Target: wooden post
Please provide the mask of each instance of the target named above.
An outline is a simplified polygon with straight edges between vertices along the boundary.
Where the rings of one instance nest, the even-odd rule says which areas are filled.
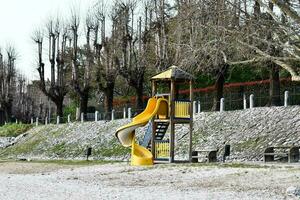
[[[194,115],[190,114],[190,118],[189,127],[190,125],[189,129],[190,127],[189,134],[189,162],[192,162],[192,141],[193,125],[193,116]],[[191,79],[189,83],[190,85],[190,102],[194,101],[193,100],[193,84]],[[190,106],[190,113],[193,113],[193,106]]]
[[[60,116],[57,116],[57,124],[60,124]]]
[[[175,140],[175,132],[174,115],[174,110],[175,86],[174,80],[171,80],[170,97],[171,98],[170,101],[169,110],[170,108],[170,124],[171,128],[170,139],[170,149],[169,162],[172,163],[174,162],[174,158]],[[192,116],[192,113],[191,114]]]
[[[49,118],[45,117],[45,125],[49,124],[48,123],[48,119]]]
[[[40,118],[36,117],[36,126],[40,125],[39,124],[39,119]]]
[[[156,158],[155,149],[155,138],[156,122],[155,124],[154,119],[152,119],[152,130],[151,145],[151,151],[154,159]],[[151,81],[152,91],[152,96],[155,96],[157,88],[157,85],[155,81]]]

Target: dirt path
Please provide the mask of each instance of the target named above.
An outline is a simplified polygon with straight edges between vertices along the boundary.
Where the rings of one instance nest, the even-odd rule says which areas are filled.
[[[285,193],[288,186],[300,186],[300,165],[284,167],[256,167],[244,165],[232,167],[216,165],[206,166],[208,165],[157,165],[153,167],[132,167],[125,163],[108,164],[87,166],[34,163],[5,162],[0,164],[0,199],[141,199],[145,200],[150,199],[290,199]]]

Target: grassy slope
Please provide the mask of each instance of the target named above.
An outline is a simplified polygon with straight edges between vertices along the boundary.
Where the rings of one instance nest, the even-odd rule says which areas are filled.
[[[7,124],[0,127],[0,137],[15,137],[25,132],[31,128],[32,128],[32,125],[26,124],[17,124],[13,123],[11,124]]]

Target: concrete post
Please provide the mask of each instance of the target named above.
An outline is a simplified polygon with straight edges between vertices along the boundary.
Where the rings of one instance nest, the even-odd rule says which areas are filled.
[[[34,122],[34,119],[32,117],[31,119],[31,124],[35,123]]]
[[[67,119],[68,123],[72,122],[71,121],[71,114],[68,114]]]
[[[123,111],[123,119],[126,119],[126,108],[124,106]]]
[[[287,107],[288,105],[289,92],[287,91],[285,91],[284,96],[284,107]]]
[[[250,96],[250,109],[254,108],[254,95],[252,93]]]
[[[131,119],[131,114],[132,116],[131,109],[131,108],[128,108],[128,119]]]
[[[111,120],[114,120],[115,118],[115,110],[113,109],[111,113]]]
[[[221,98],[220,101],[220,112],[222,112],[226,109],[225,108],[224,98]]]
[[[196,111],[197,107],[197,101],[193,101],[193,115],[195,115],[197,110]]]
[[[36,126],[40,125],[39,124],[39,118],[37,116],[36,121]]]
[[[18,124],[18,120],[16,118],[16,124]]]
[[[45,125],[49,124],[48,123],[48,119],[49,118],[45,117]]]
[[[60,116],[57,116],[57,124],[60,124]]]
[[[80,114],[81,116],[80,112],[80,108],[78,107],[76,107],[76,121],[79,121],[80,119]]]
[[[81,123],[85,122],[84,121],[84,113],[81,113]]]
[[[247,109],[247,103],[246,94],[243,94],[243,109]]]
[[[95,122],[99,121],[98,120],[98,111],[95,111]]]
[[[201,111],[200,99],[198,102],[198,110],[197,108],[198,113],[202,112]]]

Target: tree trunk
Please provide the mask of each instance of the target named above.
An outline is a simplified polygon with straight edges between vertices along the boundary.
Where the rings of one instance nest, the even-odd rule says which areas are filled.
[[[276,64],[272,63],[271,62],[269,66],[270,68],[270,79],[269,96],[269,106],[279,106],[281,105],[280,94],[280,83],[279,68]]]
[[[83,92],[80,97],[80,112],[86,114],[87,114],[88,103],[89,97],[89,90],[87,90]]]
[[[144,105],[143,104],[143,83],[139,83],[135,88],[136,92],[136,104],[138,110],[143,109]]]
[[[59,100],[55,101],[56,108],[56,112],[57,116],[62,117],[63,117],[63,98],[61,99],[57,99]]]
[[[113,108],[113,104],[114,90],[115,83],[113,82],[109,82],[108,84],[107,82],[107,87],[104,92],[105,95],[104,100],[104,106],[106,114],[106,119],[110,119],[111,117],[111,112]]]
[[[220,99],[223,98],[223,92],[225,80],[225,77],[227,69],[227,65],[224,65],[221,70],[218,72],[216,81],[214,87],[215,85],[216,94],[214,98],[212,110],[217,111],[220,109]]]

